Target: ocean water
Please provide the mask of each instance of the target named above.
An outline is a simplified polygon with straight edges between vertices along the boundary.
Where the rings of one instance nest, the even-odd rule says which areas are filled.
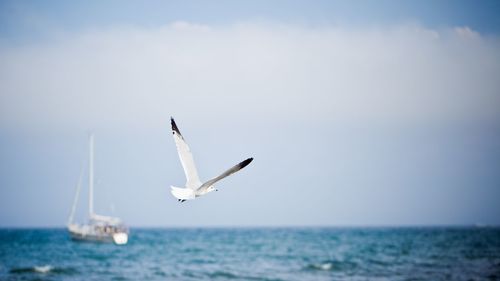
[[[423,228],[198,228],[131,229],[129,245],[121,246],[71,241],[65,229],[0,229],[0,280],[500,280],[500,228]]]

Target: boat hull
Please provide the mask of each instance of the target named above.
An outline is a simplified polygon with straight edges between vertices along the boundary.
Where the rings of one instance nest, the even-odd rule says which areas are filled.
[[[112,232],[106,232],[100,231],[94,227],[89,225],[71,225],[67,227],[72,240],[86,242],[95,242],[110,243],[114,243],[118,245],[125,245],[128,241],[128,233],[124,231]]]

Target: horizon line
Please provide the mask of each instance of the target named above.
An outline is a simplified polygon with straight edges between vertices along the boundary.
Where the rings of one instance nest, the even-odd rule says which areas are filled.
[[[499,228],[500,224],[404,224],[398,225],[394,224],[364,225],[358,224],[360,225],[203,225],[199,226],[191,225],[184,225],[186,226],[178,225],[163,226],[157,225],[142,226],[134,225],[128,225],[129,228],[134,229],[198,229],[202,228],[209,229],[216,229],[214,228],[223,229],[244,229],[259,228],[263,229],[280,228],[286,229],[297,228],[368,228],[465,228]],[[50,226],[12,226],[0,225],[0,230],[11,229],[64,229],[68,227],[64,225]]]

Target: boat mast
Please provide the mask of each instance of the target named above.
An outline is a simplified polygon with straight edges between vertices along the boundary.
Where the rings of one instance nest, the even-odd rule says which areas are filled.
[[[84,167],[82,166],[78,182],[74,199],[71,211],[68,221],[68,225],[72,224],[78,200],[81,187],[82,179],[83,179]]]
[[[93,133],[90,133],[89,142],[90,142],[89,155],[89,217],[92,218],[94,213],[93,210],[93,191],[94,181],[93,176],[94,178],[93,171],[94,173],[93,166],[93,159],[94,141],[94,137]]]

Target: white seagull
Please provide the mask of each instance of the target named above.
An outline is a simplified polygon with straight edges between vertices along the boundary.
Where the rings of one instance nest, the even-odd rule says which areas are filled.
[[[214,186],[215,183],[247,166],[254,158],[249,158],[234,166],[218,176],[213,178],[202,184],[199,178],[192,154],[188,146],[180,132],[173,118],[171,118],[171,122],[173,137],[176,145],[180,160],[184,170],[187,180],[184,188],[171,186],[171,192],[174,197],[178,199],[179,202],[183,202],[187,200],[192,200],[198,197],[206,194],[212,191],[218,191]]]

